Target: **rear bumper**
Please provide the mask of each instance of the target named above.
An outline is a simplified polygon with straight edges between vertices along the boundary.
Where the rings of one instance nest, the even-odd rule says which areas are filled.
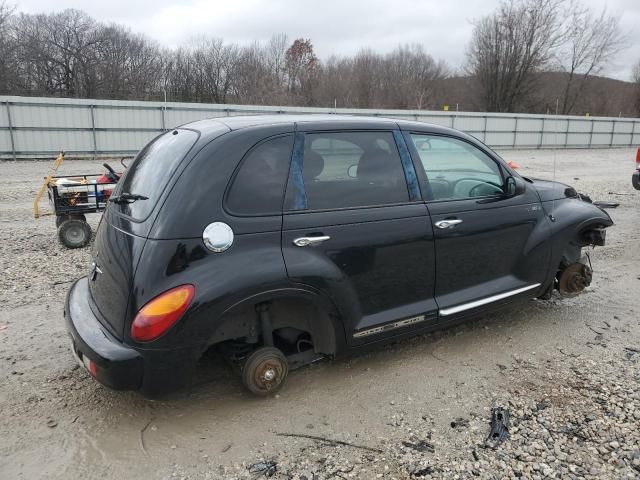
[[[84,277],[76,281],[69,290],[66,300],[64,314],[67,329],[71,337],[73,351],[82,365],[86,368],[88,359],[95,364],[95,372],[91,373],[99,382],[113,389],[120,390],[136,390],[141,387],[143,378],[143,361],[141,355],[135,350],[122,344],[116,339],[103,327],[90,309],[89,302],[88,279]]]
[[[640,171],[637,171],[633,173],[632,178],[632,183],[635,189],[640,190]]]
[[[199,357],[200,350],[186,347],[166,350],[135,348],[124,344],[107,331],[101,324],[92,311],[89,304],[90,295],[87,276],[74,282],[67,295],[64,313],[67,330],[71,336],[73,352],[83,367],[100,383],[115,390],[137,390],[149,398],[156,398],[188,388]]]

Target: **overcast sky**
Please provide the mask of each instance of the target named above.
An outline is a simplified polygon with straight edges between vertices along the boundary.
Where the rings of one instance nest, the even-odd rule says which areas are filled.
[[[435,58],[446,60],[452,68],[459,69],[464,62],[466,46],[471,35],[473,19],[490,13],[498,6],[499,0],[282,0],[185,0],[178,1],[160,0],[9,0],[21,11],[31,13],[74,8],[83,10],[100,21],[125,24],[135,31],[143,33],[167,46],[176,46],[198,35],[216,36],[230,42],[246,44],[256,40],[265,42],[273,33],[285,33],[292,39],[302,37],[311,39],[319,57],[324,60],[331,55],[351,55],[366,46],[380,52],[388,52],[399,44],[420,43]],[[609,64],[606,74],[625,81],[630,79],[632,65],[640,59],[640,0],[577,0],[599,11],[606,6],[609,12],[621,16],[621,26],[628,35],[628,48]]]

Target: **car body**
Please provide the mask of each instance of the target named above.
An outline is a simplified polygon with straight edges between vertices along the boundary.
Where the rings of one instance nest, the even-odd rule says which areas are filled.
[[[325,115],[279,115],[200,120],[160,135],[141,151],[117,186],[95,236],[90,273],[71,286],[64,311],[75,354],[97,380],[112,388],[139,390],[150,398],[187,387],[195,366],[204,353],[214,346],[240,365],[245,384],[253,393],[266,394],[278,388],[289,369],[325,357],[334,357],[445,326],[517,301],[549,295],[554,287],[567,294],[579,293],[591,280],[591,272],[580,249],[588,245],[604,245],[605,230],[613,222],[606,212],[582,200],[574,189],[563,184],[521,177],[488,147],[469,135],[446,127],[390,119]]]

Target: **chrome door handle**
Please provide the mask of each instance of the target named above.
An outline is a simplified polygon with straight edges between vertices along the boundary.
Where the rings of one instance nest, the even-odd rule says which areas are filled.
[[[447,220],[442,220],[434,223],[437,228],[444,229],[449,228],[459,224],[463,222],[461,219],[449,219]]]
[[[293,244],[299,247],[314,246],[331,239],[331,236],[314,236],[312,237],[300,237],[293,240]]]

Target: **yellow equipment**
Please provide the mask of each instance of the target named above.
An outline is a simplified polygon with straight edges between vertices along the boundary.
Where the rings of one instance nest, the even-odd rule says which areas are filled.
[[[52,212],[46,213],[40,213],[38,205],[41,198],[44,193],[53,179],[53,177],[64,160],[64,152],[60,152],[53,165],[53,166],[36,195],[33,206],[34,218],[38,218],[41,216],[50,215],[54,214]]]

